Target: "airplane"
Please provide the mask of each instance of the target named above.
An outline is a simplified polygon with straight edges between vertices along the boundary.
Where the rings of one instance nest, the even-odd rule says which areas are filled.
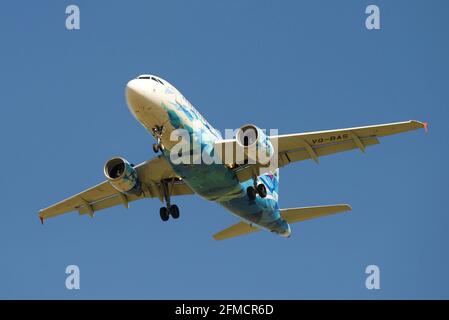
[[[350,128],[281,135],[266,135],[264,131],[252,124],[242,126],[232,139],[223,139],[219,131],[210,125],[187,99],[169,82],[155,75],[143,74],[129,81],[126,86],[126,99],[130,112],[154,137],[153,151],[159,155],[136,166],[121,157],[114,157],[106,162],[104,169],[105,181],[84,191],[39,211],[39,217],[42,223],[45,219],[73,211],[93,217],[95,212],[117,205],[128,207],[130,202],[147,198],[158,198],[164,204],[160,209],[160,218],[164,221],[180,218],[180,209],[171,201],[174,196],[196,194],[205,199],[218,203],[239,218],[239,222],[215,234],[213,239],[222,240],[262,230],[266,230],[283,237],[291,237],[290,224],[350,210],[350,205],[343,204],[282,209],[278,205],[279,169],[289,164],[309,159],[319,163],[320,157],[359,148],[363,153],[367,147],[378,144],[380,137],[423,128],[427,131],[427,123],[413,120],[401,122]],[[179,138],[173,139],[172,134],[178,130],[184,130],[190,139],[199,146],[200,152],[221,160],[208,163],[204,161],[175,163],[173,155],[179,146]],[[259,160],[258,153],[247,152],[254,147],[277,159],[268,164]],[[192,144],[187,143],[187,150],[191,160],[194,155]],[[243,150],[244,157],[237,158],[238,150]]]

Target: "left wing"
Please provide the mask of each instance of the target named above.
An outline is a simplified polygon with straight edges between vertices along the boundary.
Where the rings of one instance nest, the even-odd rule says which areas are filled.
[[[277,153],[278,159],[277,167],[279,168],[294,162],[310,159],[318,163],[320,157],[340,152],[348,151],[357,148],[364,152],[366,147],[374,145],[379,143],[378,138],[386,136],[418,129],[423,128],[427,130],[427,123],[411,120],[409,121],[369,126],[322,131],[272,136],[269,137]],[[264,166],[256,164],[249,164],[235,166],[235,171],[240,181],[245,181],[252,177],[259,168]],[[227,149],[235,152],[236,148],[236,139],[218,141],[214,146],[221,151],[222,159],[227,159],[226,154]]]
[[[166,159],[160,156],[143,163],[135,167],[140,181],[142,185],[143,193],[140,195],[126,195],[113,188],[109,182],[105,181],[53,205],[39,211],[39,216],[41,220],[73,211],[77,211],[81,214],[88,214],[92,216],[94,212],[114,206],[121,205],[128,207],[128,203],[139,199],[156,197],[163,201],[162,181],[170,181],[166,184],[170,190],[170,196],[193,194],[194,193],[176,174],[168,163]]]

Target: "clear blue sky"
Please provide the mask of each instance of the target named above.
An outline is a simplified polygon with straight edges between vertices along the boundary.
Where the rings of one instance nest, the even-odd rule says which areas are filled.
[[[449,298],[448,132],[449,108],[449,2],[443,1],[188,1],[19,1],[4,3],[0,12],[1,163],[0,298],[151,298],[338,298]],[[124,99],[125,82],[141,73],[157,74],[173,83],[217,129],[236,128],[249,121],[263,128],[279,128],[280,134],[418,119],[429,122],[430,134],[419,131],[386,138],[363,154],[355,151],[323,158],[319,166],[308,160],[281,170],[280,205],[286,207],[349,203],[354,211],[293,226],[293,238],[282,239],[265,232],[221,242],[212,241],[212,234],[236,222],[236,218],[217,205],[191,195],[174,200],[181,207],[181,219],[164,223],[159,220],[159,200],[146,200],[98,213],[93,219],[74,213],[50,220],[42,227],[37,217],[38,210],[103,180],[102,166],[108,158],[118,154],[136,163],[153,157],[152,138],[129,112]],[[65,30],[65,7],[75,2],[81,8],[81,31]],[[377,4],[381,11],[381,31],[368,31],[364,25],[366,5]],[[381,290],[365,290],[365,266],[375,264],[381,268]],[[72,263],[81,268],[81,291],[65,289],[65,268]]]

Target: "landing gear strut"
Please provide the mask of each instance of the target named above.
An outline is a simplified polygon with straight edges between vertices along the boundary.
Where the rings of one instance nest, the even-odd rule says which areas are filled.
[[[166,205],[166,207],[161,207],[160,210],[160,216],[162,221],[168,221],[171,215],[174,219],[178,219],[180,215],[180,211],[177,205],[171,205],[170,199],[171,191],[173,190],[173,186],[175,181],[174,177],[171,181],[163,180],[161,181],[162,191],[163,189],[163,194]]]
[[[164,150],[164,147],[161,142],[161,139],[164,127],[162,126],[157,126],[153,128],[152,129],[153,133],[155,136],[157,140],[157,143],[153,144],[153,151],[156,153]]]
[[[256,198],[257,193],[261,198],[265,198],[267,195],[267,191],[265,186],[263,183],[257,184],[257,176],[254,176],[253,179],[253,186],[249,186],[247,189],[247,194],[249,199],[252,200],[252,201],[256,199]]]

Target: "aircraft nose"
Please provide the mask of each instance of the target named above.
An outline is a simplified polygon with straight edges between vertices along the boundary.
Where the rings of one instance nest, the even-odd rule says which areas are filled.
[[[143,107],[144,105],[148,104],[147,97],[146,98],[148,89],[147,86],[148,82],[144,81],[140,79],[133,79],[127,83],[126,89],[126,93],[127,101],[129,106],[135,108]]]

